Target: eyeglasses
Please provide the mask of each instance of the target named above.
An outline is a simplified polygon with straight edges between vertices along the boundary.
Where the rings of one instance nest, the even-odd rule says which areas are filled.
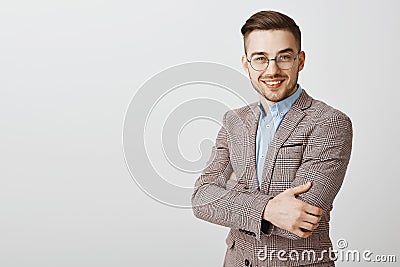
[[[294,61],[297,59],[300,52],[297,53],[297,55],[293,53],[287,52],[283,53],[279,53],[276,57],[271,59],[269,58],[264,54],[254,54],[250,60],[246,58],[247,60],[250,64],[253,69],[257,71],[263,71],[267,69],[269,65],[270,61],[275,61],[278,68],[282,70],[288,70],[292,68],[294,64]]]

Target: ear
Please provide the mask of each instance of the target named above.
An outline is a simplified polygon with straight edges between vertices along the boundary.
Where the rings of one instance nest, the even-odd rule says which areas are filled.
[[[301,51],[299,55],[299,73],[302,69],[303,70],[305,64],[305,60],[306,56],[304,51]]]
[[[247,58],[245,54],[243,54],[242,57],[242,64],[243,68],[246,72],[247,74],[249,71],[249,64],[248,66],[249,62],[248,63]]]

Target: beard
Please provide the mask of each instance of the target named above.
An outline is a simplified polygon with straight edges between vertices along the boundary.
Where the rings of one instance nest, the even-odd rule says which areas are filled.
[[[277,90],[278,94],[274,96],[268,96],[267,91],[262,88],[261,86],[262,82],[260,81],[261,77],[259,77],[257,83],[253,81],[249,72],[250,83],[251,81],[252,86],[260,96],[261,96],[268,101],[271,102],[275,103],[280,101],[288,97],[294,93],[296,91],[299,72],[296,72],[296,74],[295,78],[292,82],[288,84],[286,88],[281,88]],[[262,78],[274,79],[281,78],[285,79],[285,83],[286,82],[288,77],[277,74],[278,75],[264,77]]]

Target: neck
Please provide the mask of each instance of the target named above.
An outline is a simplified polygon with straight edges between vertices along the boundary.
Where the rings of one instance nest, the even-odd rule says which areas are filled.
[[[270,101],[265,98],[264,96],[260,95],[259,96],[261,104],[263,107],[265,113],[266,115],[269,111],[269,107],[275,103],[275,102]]]

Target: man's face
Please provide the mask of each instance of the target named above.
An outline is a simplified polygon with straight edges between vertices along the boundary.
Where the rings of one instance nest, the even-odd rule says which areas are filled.
[[[297,87],[298,73],[304,68],[305,55],[304,51],[298,54],[298,45],[292,33],[284,30],[258,30],[256,31],[252,31],[246,38],[246,46],[247,55],[242,55],[242,63],[245,70],[249,73],[249,77],[253,86],[265,99],[269,105],[273,104],[286,98],[295,92]],[[253,55],[263,53],[270,59],[274,58],[283,51],[290,52],[296,57],[294,61],[291,69],[285,70],[280,69],[274,60],[270,61],[267,69],[261,71],[257,71],[253,69],[247,59],[251,59]]]

